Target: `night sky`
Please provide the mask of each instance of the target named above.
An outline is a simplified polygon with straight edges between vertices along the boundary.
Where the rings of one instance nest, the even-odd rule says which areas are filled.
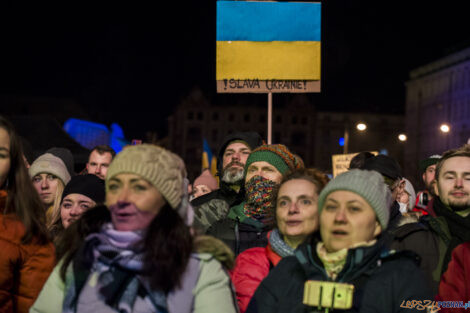
[[[195,86],[199,86],[209,98],[219,103],[228,97],[237,97],[237,95],[217,95],[215,91],[215,1],[198,1],[143,4],[129,3],[125,4],[85,2],[56,4],[28,4],[2,5],[0,16],[1,52],[0,59],[0,94],[72,98],[77,100],[92,120],[107,124],[118,122],[129,136],[135,138],[149,129],[164,135],[166,131],[166,118],[185,95]],[[447,1],[438,6],[422,1],[395,2],[336,0],[323,3],[322,24],[322,93],[309,95],[316,107],[322,110],[335,110],[404,113],[405,85],[410,70],[449,53],[470,45],[470,26],[464,1]]]

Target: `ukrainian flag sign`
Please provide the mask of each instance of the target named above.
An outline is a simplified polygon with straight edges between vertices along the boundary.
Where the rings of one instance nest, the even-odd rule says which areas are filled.
[[[297,2],[221,1],[217,1],[216,52],[216,69],[217,91],[222,93],[245,92],[320,92],[321,30],[321,3]]]

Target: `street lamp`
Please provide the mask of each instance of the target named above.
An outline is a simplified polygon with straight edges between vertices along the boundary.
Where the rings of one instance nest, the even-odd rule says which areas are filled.
[[[367,127],[367,125],[363,123],[358,123],[356,126],[356,128],[360,131],[364,131]]]
[[[348,153],[349,139],[349,131],[347,123],[345,126],[344,135],[344,141],[343,150],[343,154],[347,154]],[[361,123],[356,124],[356,129],[360,130],[358,131],[365,131],[363,130],[367,129],[367,125],[365,123],[359,122]]]
[[[441,132],[446,133],[447,133],[451,130],[450,129],[449,125],[444,123],[445,124],[441,124],[440,127]]]
[[[399,134],[398,137],[399,140],[403,142],[407,140],[407,136],[404,134]]]

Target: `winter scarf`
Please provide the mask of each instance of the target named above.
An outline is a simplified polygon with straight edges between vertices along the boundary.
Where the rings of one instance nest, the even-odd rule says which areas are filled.
[[[276,228],[272,230],[272,231],[269,238],[269,242],[273,251],[282,257],[290,256],[294,254],[294,249],[287,244],[282,238],[277,228]]]
[[[434,204],[433,208],[437,216],[441,216],[445,218],[451,235],[451,239],[448,245],[444,259],[442,274],[446,271],[448,263],[449,263],[451,258],[451,254],[454,248],[463,242],[470,241],[470,215],[463,217],[456,213],[451,210],[442,203],[439,197],[435,197]]]
[[[245,184],[246,192],[246,202],[244,206],[244,214],[247,216],[262,222],[264,224],[270,224],[273,220],[272,212],[273,202],[273,190],[276,185],[276,183],[261,176],[258,175],[253,177]]]
[[[324,266],[326,272],[329,277],[331,277],[334,281],[343,268],[346,262],[347,252],[348,254],[348,249],[346,248],[331,253],[327,252],[327,251],[323,242],[319,242],[316,248],[317,254]]]
[[[360,242],[351,246],[351,247],[342,249],[331,253],[327,251],[325,246],[323,242],[319,242],[316,247],[317,254],[323,264],[328,276],[334,280],[336,279],[338,275],[342,270],[346,262],[346,259],[348,254],[348,250],[363,246],[366,247],[372,246],[378,241],[375,239],[367,242]]]
[[[141,286],[146,292],[146,296],[154,306],[157,312],[167,312],[166,302],[166,298],[163,292],[155,292],[150,288],[148,283],[143,276],[139,275],[143,273],[144,267],[143,261],[144,255],[144,248],[142,243],[143,237],[143,231],[118,231],[114,229],[111,223],[103,224],[101,232],[89,235],[85,240],[85,254],[92,253],[94,260],[90,279],[100,287],[98,291],[108,306],[115,308],[118,312],[129,313],[133,312],[133,305]],[[64,299],[63,313],[70,313],[75,312],[78,296],[74,281],[66,282],[66,295]]]

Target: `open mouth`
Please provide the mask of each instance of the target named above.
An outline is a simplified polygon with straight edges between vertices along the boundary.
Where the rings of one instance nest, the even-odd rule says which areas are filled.
[[[332,231],[332,234],[335,236],[344,236],[348,234],[346,231],[342,230],[336,230]]]
[[[132,213],[117,213],[116,216],[123,218],[129,217],[133,215]]]
[[[296,226],[301,224],[303,222],[299,221],[288,221],[287,220],[286,225],[293,227],[291,226]]]

